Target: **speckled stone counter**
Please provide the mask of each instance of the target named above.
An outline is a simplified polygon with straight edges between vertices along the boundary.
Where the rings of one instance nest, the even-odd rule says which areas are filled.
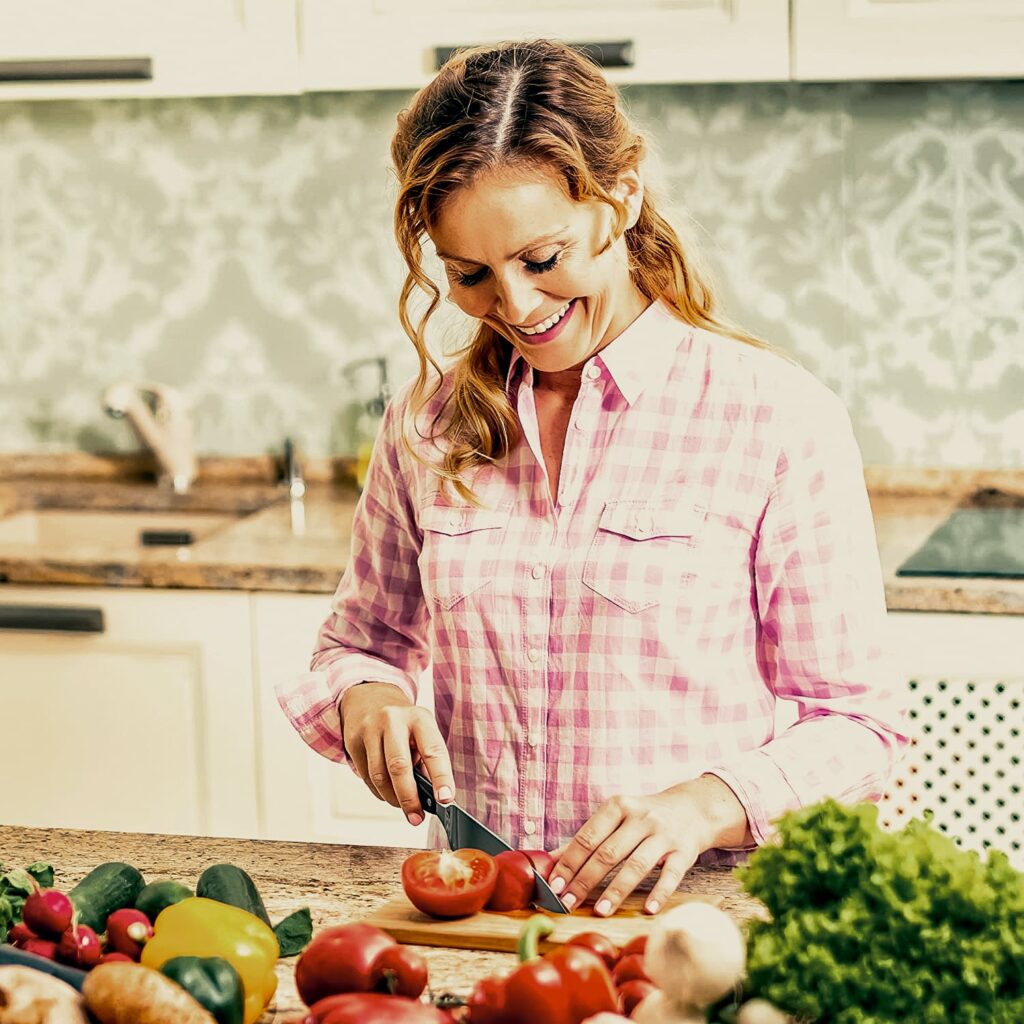
[[[8,513],[34,509],[149,510],[153,512],[231,513],[232,520],[185,548],[146,548],[135,545],[109,546],[100,555],[70,535],[58,550],[43,543],[0,543],[0,580],[12,583],[168,587],[333,593],[349,557],[352,518],[358,496],[348,463],[317,462],[308,466],[303,532],[296,533],[283,487],[274,483],[277,468],[270,458],[202,460],[200,480],[188,495],[173,495],[158,489],[137,457],[97,457],[74,454],[63,456],[0,456],[0,526]],[[874,514],[889,609],[1024,615],[1024,580],[896,577],[896,569],[969,494],[986,487],[1024,496],[1024,470],[975,471],[868,466],[866,477]]]
[[[192,886],[205,867],[220,862],[232,862],[252,874],[273,922],[303,906],[311,907],[314,929],[360,920],[400,891],[400,865],[410,851],[401,849],[78,831],[39,830],[0,826],[0,863],[21,866],[41,859],[55,864],[57,887],[69,888],[101,862],[116,860],[134,864],[148,881],[171,877]],[[415,947],[427,958],[431,990],[466,995],[478,978],[507,971],[516,963],[513,955],[427,947]],[[731,870],[696,868],[686,877],[682,889],[715,896],[720,906],[741,922],[759,913],[760,905],[742,892]],[[304,1011],[294,986],[294,958],[278,962],[279,985],[275,1001],[260,1019],[260,1024],[294,1020]]]

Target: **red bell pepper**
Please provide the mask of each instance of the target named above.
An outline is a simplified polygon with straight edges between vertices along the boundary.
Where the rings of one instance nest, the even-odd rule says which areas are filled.
[[[522,963],[505,981],[503,986],[493,984],[487,992],[478,985],[469,1001],[469,1020],[474,1024],[578,1024],[601,1011],[614,1012],[618,1009],[617,997],[610,973],[599,955],[580,945],[563,945],[542,958],[537,956],[538,940],[554,931],[550,918],[536,915],[527,921],[519,938],[519,956]]]
[[[330,996],[314,1004],[307,1019],[312,1024],[453,1024],[453,1018],[448,1012],[418,1001],[404,997],[368,992],[358,993],[350,992]]]

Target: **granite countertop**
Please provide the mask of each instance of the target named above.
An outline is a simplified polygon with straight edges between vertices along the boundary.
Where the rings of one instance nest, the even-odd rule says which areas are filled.
[[[349,556],[352,517],[358,497],[348,465],[315,464],[307,475],[304,533],[294,533],[286,493],[275,481],[275,466],[270,459],[203,460],[200,480],[186,496],[160,491],[135,461],[117,458],[0,456],[0,553],[0,581],[12,583],[168,587],[333,593]],[[869,467],[865,473],[874,516],[889,609],[898,610],[1024,614],[1024,580],[896,577],[895,570],[967,496],[985,487],[1024,496],[1024,470],[978,471]],[[137,516],[110,536],[88,542],[84,522],[47,537],[42,529],[33,535],[33,511],[58,509],[114,512],[127,509],[149,510],[161,526],[160,515],[196,514],[196,542],[186,547],[140,547],[137,542]],[[23,518],[24,534],[3,535],[12,513]]]
[[[0,825],[0,859],[7,865],[23,865],[42,860],[55,864],[57,888],[69,888],[100,863],[122,860],[137,867],[148,881],[171,877],[192,886],[202,871],[213,863],[230,862],[246,870],[253,878],[265,902],[271,920],[276,921],[303,906],[310,906],[315,932],[329,926],[361,920],[400,891],[400,864],[411,851],[402,849],[82,831],[29,829]],[[465,996],[480,977],[510,971],[517,959],[511,954],[416,946],[427,960],[431,990]],[[760,913],[760,904],[742,892],[731,870],[723,868],[694,868],[688,875],[681,889],[715,896],[721,907],[741,922]],[[277,962],[279,985],[275,999],[258,1024],[294,1020],[305,1011],[294,988],[294,958]]]

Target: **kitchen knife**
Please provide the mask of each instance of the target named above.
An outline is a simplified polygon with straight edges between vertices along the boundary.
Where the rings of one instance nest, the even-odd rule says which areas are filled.
[[[471,848],[478,849],[492,856],[514,849],[478,820],[455,803],[444,805],[437,802],[431,782],[420,766],[415,766],[413,772],[422,809],[438,817],[452,850]],[[535,904],[553,913],[564,914],[569,913],[543,877],[534,870],[536,895]]]

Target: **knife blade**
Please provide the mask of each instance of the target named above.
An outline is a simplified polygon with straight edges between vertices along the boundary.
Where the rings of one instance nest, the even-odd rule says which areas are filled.
[[[431,782],[420,766],[415,766],[413,772],[422,809],[438,818],[445,832],[452,850],[471,848],[478,849],[492,856],[514,849],[510,845],[456,803],[441,804],[437,801]],[[564,914],[569,913],[543,877],[534,869],[536,898],[534,904],[553,913]]]

